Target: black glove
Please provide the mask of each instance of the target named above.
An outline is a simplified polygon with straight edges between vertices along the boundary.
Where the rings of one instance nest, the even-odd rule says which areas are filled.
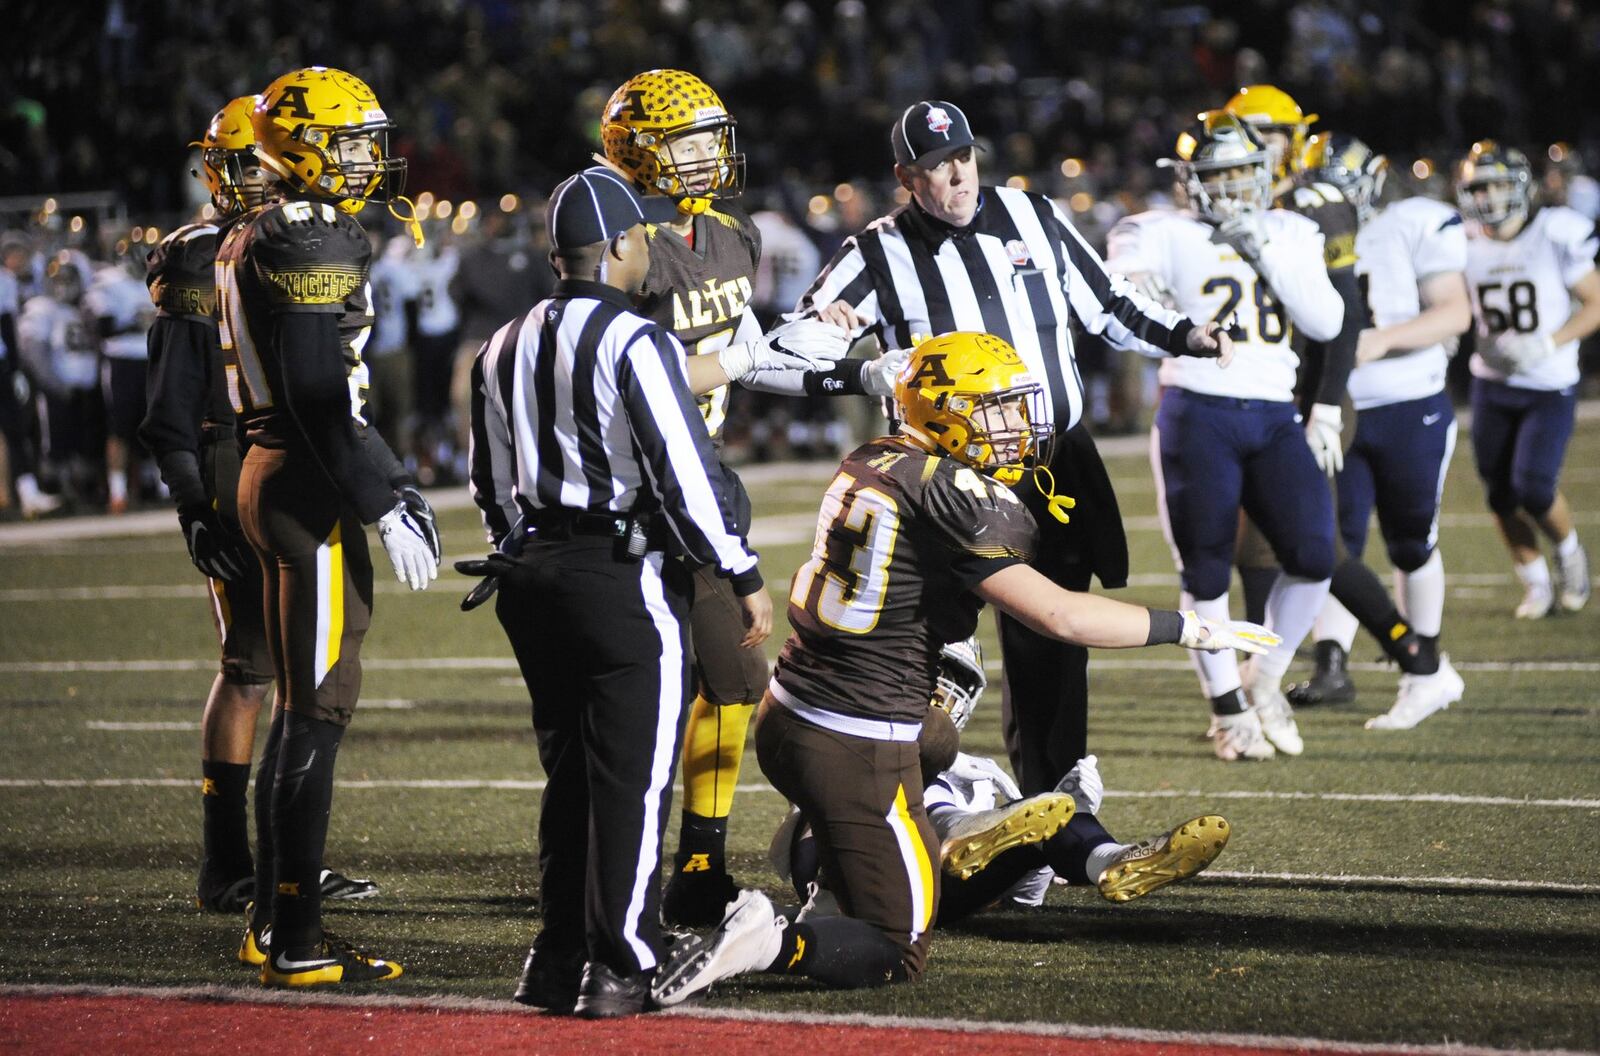
[[[460,604],[461,611],[471,611],[486,602],[497,590],[500,577],[514,567],[516,561],[510,555],[497,551],[484,558],[461,560],[454,563],[455,570],[463,575],[484,577],[464,598]]]
[[[206,576],[227,582],[239,579],[248,573],[255,565],[254,557],[246,542],[224,525],[214,509],[203,506],[188,506],[179,509],[179,519],[192,562]]]
[[[397,490],[398,497],[417,526],[421,531],[433,554],[436,561],[440,560],[442,553],[436,522],[435,514],[431,506],[416,486],[407,484]]]

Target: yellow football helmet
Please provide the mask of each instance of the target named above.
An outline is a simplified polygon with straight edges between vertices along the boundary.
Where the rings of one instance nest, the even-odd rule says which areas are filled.
[[[387,138],[393,128],[371,88],[351,73],[325,67],[309,67],[281,76],[264,90],[252,112],[252,123],[262,163],[296,193],[332,200],[343,212],[357,215],[368,201],[396,201],[403,189],[406,161],[389,155]]]
[[[600,125],[605,158],[634,182],[641,192],[667,195],[677,200],[681,212],[692,215],[705,212],[713,200],[736,197],[744,190],[745,158],[735,148],[735,122],[715,92],[700,78],[683,70],[659,69],[639,73],[618,87],[605,105]],[[709,133],[709,144],[686,139]]]
[[[987,333],[953,332],[920,343],[895,381],[895,396],[904,433],[927,452],[946,454],[1007,484],[1017,484],[1029,468],[1048,460],[1045,451],[1054,431],[1043,387],[1030,375],[1019,354],[1006,341]]]
[[[1531,207],[1532,169],[1527,157],[1519,150],[1505,146],[1494,140],[1484,139],[1473,143],[1467,155],[1457,164],[1455,189],[1458,207],[1463,215],[1488,227],[1497,227],[1514,219],[1525,219]]]
[[[1259,130],[1281,132],[1290,140],[1285,152],[1274,151],[1274,174],[1280,179],[1299,169],[1310,125],[1319,119],[1317,114],[1305,114],[1297,102],[1287,93],[1273,85],[1260,84],[1242,87],[1223,107]]]
[[[1336,187],[1355,208],[1361,223],[1369,222],[1375,211],[1375,203],[1381,195],[1388,171],[1388,159],[1383,155],[1377,154],[1360,139],[1350,134],[1338,132],[1321,132],[1310,136],[1300,165],[1302,170]]]
[[[258,183],[246,180],[245,169],[260,165],[255,149],[256,138],[250,117],[260,97],[251,95],[232,99],[214,115],[200,139],[189,144],[201,150],[202,172],[198,174],[204,180],[216,209],[226,214],[260,205],[262,190]]]

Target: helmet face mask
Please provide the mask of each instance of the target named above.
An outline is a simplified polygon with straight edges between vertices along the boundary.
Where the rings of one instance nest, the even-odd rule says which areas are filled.
[[[1331,184],[1338,189],[1355,208],[1361,223],[1366,223],[1374,214],[1387,177],[1388,161],[1384,155],[1376,154],[1363,141],[1347,133],[1325,132],[1311,137],[1304,154],[1302,168],[1316,179]]]
[[[406,161],[389,154],[388,136],[393,127],[371,89],[357,77],[343,71],[312,66],[283,76],[264,90],[251,116],[264,166],[295,193],[333,201],[344,213],[358,214],[368,201],[391,203],[403,193]]]
[[[1202,114],[1194,127],[1180,135],[1176,149],[1177,157],[1168,163],[1175,168],[1190,202],[1202,218],[1219,225],[1247,214],[1269,208],[1272,200],[1272,179],[1271,156],[1257,131],[1233,115],[1222,111],[1209,111]]]
[[[1472,145],[1468,155],[1457,167],[1456,194],[1458,207],[1464,216],[1492,229],[1526,218],[1531,208],[1531,166],[1521,152],[1489,140],[1480,140]]]
[[[925,341],[919,345],[896,381],[895,394],[904,433],[929,452],[947,455],[1008,485],[1019,483],[1027,469],[1049,462],[1049,445],[1054,432],[1047,399],[1041,385],[1035,382],[1013,347],[991,334],[955,332]]]
[[[930,704],[948,713],[957,730],[964,730],[989,681],[983,667],[982,651],[976,636],[967,639],[946,644],[941,648],[936,671],[936,684]]]
[[[683,213],[703,213],[713,200],[733,198],[743,192],[746,160],[735,145],[735,121],[714,91],[698,77],[685,71],[664,69],[647,71],[629,79],[615,91],[602,112],[601,133],[606,159],[629,178],[641,192],[666,195],[677,200]]]
[[[215,114],[200,139],[191,145],[200,148],[202,165],[201,176],[210,192],[213,204],[218,211],[226,215],[251,209],[264,202],[270,181],[256,152],[252,113],[259,100],[258,95],[234,98]]]

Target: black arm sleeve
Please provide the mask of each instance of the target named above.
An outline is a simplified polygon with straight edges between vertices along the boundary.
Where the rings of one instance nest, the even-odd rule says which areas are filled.
[[[857,396],[866,394],[863,376],[869,361],[864,359],[845,359],[837,362],[827,371],[808,371],[803,374],[804,391],[808,395],[839,396]]]
[[[397,500],[382,470],[376,465],[351,413],[350,395],[342,358],[337,316],[328,313],[286,312],[275,317],[276,362],[283,364],[280,377],[272,380],[308,444],[340,494],[352,505],[363,524],[372,524],[393,508]]]
[[[148,335],[147,413],[137,432],[142,443],[157,456],[163,482],[167,485],[179,507],[209,504],[199,465],[200,425],[205,413],[208,381],[207,364],[215,329],[190,319],[165,315],[157,317]]]
[[[1343,324],[1339,334],[1331,341],[1322,343],[1319,351],[1311,355],[1320,361],[1315,387],[1308,390],[1314,393],[1314,403],[1340,405],[1344,397],[1349,376],[1354,367],[1357,339],[1364,322],[1365,309],[1354,267],[1344,267],[1329,271],[1329,278],[1344,304]]]

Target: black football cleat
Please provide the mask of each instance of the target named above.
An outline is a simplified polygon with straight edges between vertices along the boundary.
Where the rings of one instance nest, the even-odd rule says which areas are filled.
[[[1348,670],[1348,657],[1345,651],[1336,641],[1325,640],[1315,643],[1316,668],[1312,676],[1308,681],[1296,683],[1286,689],[1285,696],[1295,709],[1325,705],[1345,705],[1355,701],[1357,692]]]
[[[343,900],[357,900],[372,897],[379,893],[379,885],[371,880],[348,877],[336,871],[324,868],[321,874],[321,894],[324,899]]]
[[[211,912],[234,914],[241,912],[254,897],[256,875],[252,872],[238,877],[226,878],[215,875],[203,864],[197,883],[195,901],[197,908]]]
[[[581,949],[564,953],[545,953],[536,941],[527,956],[513,1000],[521,1004],[541,1009],[552,1014],[570,1014],[574,1011],[578,998],[586,961],[586,953]]]
[[[603,964],[591,961],[585,965],[579,988],[574,1011],[579,1018],[600,1019],[640,1014],[653,1009],[650,992],[651,972],[642,972],[626,976],[620,975]]]

